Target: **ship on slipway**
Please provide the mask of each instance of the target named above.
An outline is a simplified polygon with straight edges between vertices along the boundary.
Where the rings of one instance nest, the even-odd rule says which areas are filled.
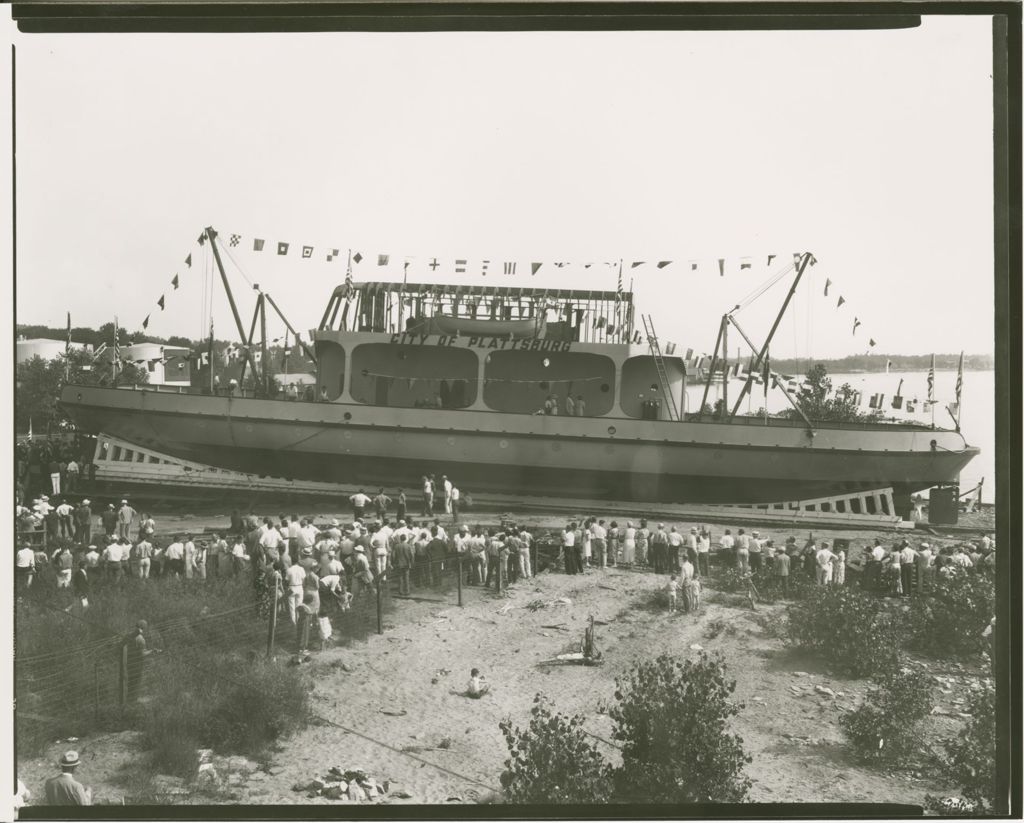
[[[968,445],[959,431],[906,422],[819,422],[794,414],[794,420],[736,414],[753,378],[735,390],[735,406],[726,401],[715,414],[685,410],[686,385],[696,379],[693,359],[663,350],[647,317],[637,330],[632,292],[347,281],[333,291],[318,328],[310,333],[318,387],[303,399],[272,398],[259,391],[259,368],[252,362],[257,391],[66,385],[60,403],[84,432],[105,433],[178,458],[261,476],[415,490],[422,474],[448,475],[464,490],[645,502],[757,504],[892,488],[895,514],[907,515],[914,492],[951,483],[980,449]],[[764,363],[772,335],[756,347],[731,315],[725,314],[710,367],[698,372],[710,381],[730,372],[719,353],[730,328],[752,347],[753,374],[774,380]],[[773,334],[812,256],[804,253],[793,262],[793,283],[773,328]],[[217,249],[217,233],[206,230],[241,333],[242,327]],[[243,350],[251,357],[252,331]]]

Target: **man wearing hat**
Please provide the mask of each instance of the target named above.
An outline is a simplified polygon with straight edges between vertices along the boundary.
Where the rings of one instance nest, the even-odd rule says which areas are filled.
[[[88,545],[91,541],[91,518],[92,514],[89,499],[83,499],[74,512],[75,522],[75,541],[80,545]]]
[[[924,593],[929,586],[929,572],[933,559],[933,555],[930,545],[926,542],[922,542],[915,558],[916,586],[918,593]]]
[[[134,521],[137,516],[137,512],[131,507],[126,499],[121,501],[121,506],[117,513],[118,533],[119,537],[130,540],[131,536],[131,528]]]
[[[370,565],[366,553],[366,549],[363,545],[355,544],[353,552],[353,597],[358,596],[362,591],[370,592],[373,578],[370,569]]]
[[[105,511],[101,515],[101,520],[105,533],[106,537],[113,537],[117,529],[118,519],[118,515],[113,503],[109,503]]]
[[[69,750],[63,754],[59,761],[61,775],[47,779],[45,786],[46,805],[63,806],[85,806],[92,805],[92,794],[91,789],[85,787],[74,778],[75,771],[80,764],[80,759],[77,751]]]

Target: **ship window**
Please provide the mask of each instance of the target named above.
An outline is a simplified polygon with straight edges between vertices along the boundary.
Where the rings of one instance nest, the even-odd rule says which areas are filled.
[[[603,383],[600,387],[600,391],[603,393],[607,393],[610,391],[610,387],[608,383]]]
[[[121,459],[122,448],[119,446],[114,446],[112,452],[111,456],[111,460],[117,461]]]
[[[160,463],[160,459],[152,455],[150,455],[148,459],[148,462],[152,464],[158,464]]]
[[[123,460],[125,462],[131,462],[134,455],[134,450],[128,449],[124,449]]]
[[[658,386],[655,384],[651,384],[650,389],[652,392],[656,392],[658,390]]]
[[[139,451],[136,455],[136,462],[142,463],[145,462],[145,454]]]

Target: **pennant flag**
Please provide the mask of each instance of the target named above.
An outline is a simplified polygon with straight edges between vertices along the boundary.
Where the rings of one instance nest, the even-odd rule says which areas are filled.
[[[741,262],[740,266],[740,270],[749,269],[750,269],[752,264],[749,262]]]
[[[302,258],[312,258],[313,246],[302,246]]]
[[[147,315],[142,324],[142,326],[144,330],[148,328],[148,324],[150,319],[150,315]]]
[[[631,268],[635,268],[643,264],[645,262],[643,261],[636,261],[631,263]]]
[[[615,330],[615,326],[612,324],[608,324],[606,330],[606,334],[610,335],[614,334]]]
[[[289,247],[289,243],[285,242],[278,242],[277,247],[277,251],[278,255],[287,255]]]
[[[888,359],[886,363],[886,374],[889,374],[892,363],[891,359]]]
[[[465,273],[466,271],[467,261],[464,259],[457,259],[455,262],[455,269],[456,273]]]
[[[666,344],[666,353],[670,355],[674,354],[676,350],[676,345],[673,341]]]
[[[205,230],[198,238],[197,241],[200,246],[204,245],[206,238]]]
[[[777,256],[773,254],[769,254],[767,260],[767,266],[771,266],[772,260]]]
[[[555,266],[560,268],[565,266],[568,264],[564,262],[557,262],[553,264],[555,265]]]
[[[853,328],[853,334],[855,335],[857,329],[860,324],[861,326],[861,321],[859,321],[859,319],[855,317]]]
[[[185,262],[185,264],[189,267],[191,267],[192,263],[192,258],[191,253],[186,257]]]
[[[725,260],[721,258],[718,261],[719,268],[720,272],[720,276],[724,276],[724,268]]]
[[[662,269],[666,267],[671,264],[672,261],[660,261],[656,264],[658,269]]]
[[[874,347],[876,345],[876,341],[872,338],[870,338],[869,341],[869,345],[870,347]]]
[[[172,285],[175,291],[179,288],[179,277],[176,273],[171,282]]]
[[[588,269],[594,264],[590,263],[586,263],[585,265],[584,263],[584,268]]]
[[[482,263],[482,272],[481,272],[483,276],[486,276],[489,264],[489,260],[483,260]]]
[[[798,267],[800,262],[801,254],[799,253],[793,253],[794,265]]]
[[[165,297],[166,296],[162,295],[161,296],[157,302],[158,306],[163,311],[165,307]]]
[[[824,296],[828,297],[828,292],[830,285],[831,287],[832,282],[830,279],[826,278],[826,280],[824,290]]]
[[[935,359],[933,354],[931,358],[931,364],[928,372],[927,381],[927,398],[929,403],[933,403],[935,399],[934,396],[934,369]]]
[[[432,272],[436,271],[436,270],[440,265],[435,256],[429,265]]]
[[[262,252],[264,248],[264,240],[256,238],[253,244],[253,250],[257,252]]]
[[[385,254],[378,254],[378,259],[377,266],[387,266],[389,263],[389,255]]]
[[[534,262],[531,265],[531,275],[536,275],[537,271],[542,267],[542,263]]]
[[[514,275],[516,272],[516,262],[504,262],[504,275]]]
[[[600,329],[605,327],[608,319],[604,316],[598,317],[596,328]]]
[[[696,271],[698,267],[698,263],[696,262],[691,262],[691,271]]]
[[[813,254],[809,254],[809,265],[814,266],[817,262],[816,258]]]
[[[837,309],[843,305],[846,302],[844,297],[840,296],[837,303]]]
[[[239,245],[241,238],[241,236],[237,234],[231,234],[230,237],[229,244],[231,247],[235,247]]]
[[[350,258],[358,265],[362,261],[363,257],[358,251]]]

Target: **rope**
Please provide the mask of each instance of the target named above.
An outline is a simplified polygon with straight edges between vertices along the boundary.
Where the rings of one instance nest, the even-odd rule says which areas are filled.
[[[790,263],[778,273],[769,278],[747,295],[740,300],[733,311],[736,312],[745,308],[758,299],[784,277],[794,270],[794,264]]]

